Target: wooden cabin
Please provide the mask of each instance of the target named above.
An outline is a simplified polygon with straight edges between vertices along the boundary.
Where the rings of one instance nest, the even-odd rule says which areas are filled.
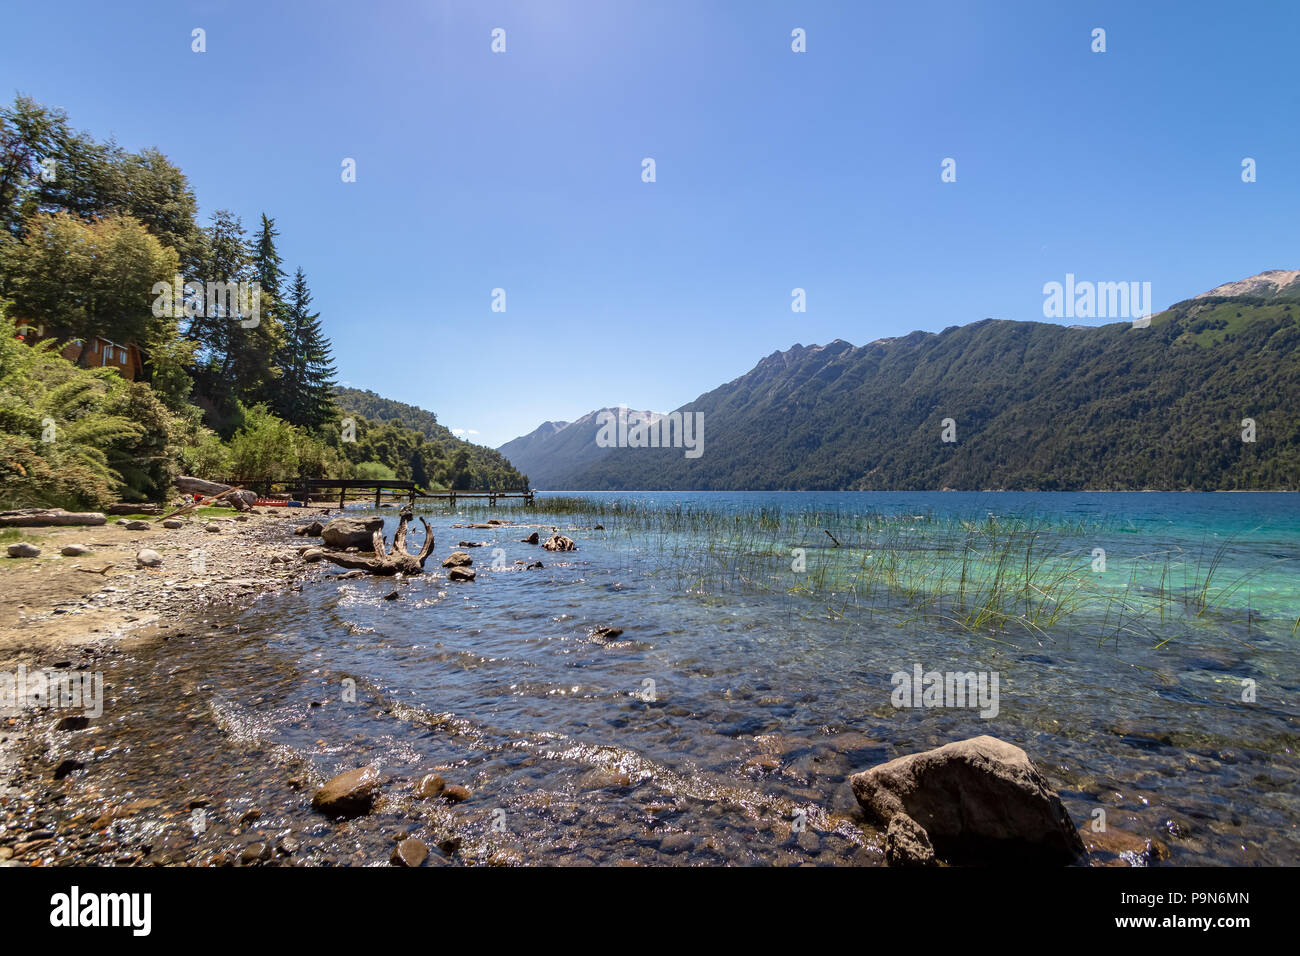
[[[69,341],[59,353],[65,358],[87,368],[102,367],[111,367],[130,382],[143,375],[143,365],[140,351],[134,343],[119,344],[101,336],[96,336],[88,340],[76,339]],[[18,326],[19,336],[31,345],[46,337],[44,326],[23,323]]]

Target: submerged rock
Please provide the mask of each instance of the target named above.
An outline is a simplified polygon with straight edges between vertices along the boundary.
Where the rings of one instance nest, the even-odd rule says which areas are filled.
[[[332,816],[353,817],[366,814],[373,808],[381,783],[377,768],[367,766],[343,773],[331,779],[316,791],[312,803],[313,810]]]
[[[1080,831],[1083,842],[1094,865],[1144,867],[1169,859],[1170,853],[1168,846],[1158,839],[1141,837],[1124,830],[1109,826],[1102,832],[1093,832],[1089,823],[1085,824]]]
[[[469,789],[460,785],[448,785],[443,789],[441,796],[449,802],[456,803],[468,800],[472,795]]]
[[[521,543],[526,543],[535,545],[539,543],[539,536],[538,532],[534,531],[528,537],[521,539]]]
[[[318,520],[308,524],[300,525],[294,529],[293,534],[296,536],[303,536],[320,537],[324,530],[325,526]]]
[[[416,796],[423,799],[429,799],[441,795],[446,786],[444,779],[436,774],[428,774],[421,778],[417,783],[414,790]]]
[[[472,582],[476,580],[476,572],[473,568],[453,567],[448,574],[449,581]]]
[[[850,777],[855,798],[869,815],[889,826],[898,814],[906,814],[925,832],[938,858],[949,862],[987,864],[1026,863],[1063,866],[1082,860],[1085,850],[1074,825],[1059,798],[1021,748],[986,735],[899,758]]]
[[[426,844],[416,838],[407,838],[397,844],[390,858],[391,864],[395,866],[413,868],[419,867],[429,855],[429,850]]]
[[[562,535],[556,534],[549,538],[542,546],[549,551],[573,551],[577,550],[576,544],[572,539]]]

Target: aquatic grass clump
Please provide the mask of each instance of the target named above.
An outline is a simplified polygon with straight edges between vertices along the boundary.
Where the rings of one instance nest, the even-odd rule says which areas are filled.
[[[1248,632],[1258,616],[1248,607],[1244,620],[1226,604],[1249,586],[1259,569],[1246,570],[1226,580],[1232,540],[1191,552],[1177,546],[1124,558],[1112,557],[1110,570],[1097,571],[1097,542],[1110,541],[1127,528],[1117,522],[1034,514],[1022,515],[936,516],[933,512],[900,514],[834,509],[785,509],[769,505],[748,511],[678,501],[660,505],[628,499],[607,500],[566,496],[539,498],[530,512],[576,526],[602,524],[607,538],[635,551],[651,573],[681,592],[709,598],[750,592],[782,596],[798,614],[849,620],[883,614],[989,636],[1022,632],[1041,642],[1075,630],[1097,634],[1099,643],[1135,637],[1158,646],[1197,626],[1222,633],[1244,624]]]

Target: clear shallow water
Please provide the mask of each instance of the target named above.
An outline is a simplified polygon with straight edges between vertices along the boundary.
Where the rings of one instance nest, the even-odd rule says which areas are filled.
[[[236,845],[252,831],[233,822],[251,805],[264,813],[253,830],[293,829],[320,858],[383,863],[395,835],[459,839],[462,860],[541,863],[880,863],[879,834],[861,818],[847,784],[848,774],[899,755],[988,732],[1025,748],[1053,780],[1077,824],[1105,807],[1110,826],[1166,841],[1174,864],[1294,864],[1300,861],[1300,800],[1295,761],[1300,682],[1293,625],[1300,609],[1294,563],[1300,551],[1300,499],[1293,495],[1103,494],[654,493],[584,496],[598,502],[709,509],[728,520],[655,526],[617,513],[565,515],[523,508],[426,513],[439,542],[430,570],[461,540],[488,542],[473,550],[478,581],[451,585],[441,571],[408,580],[338,580],[333,568],[295,593],[267,597],[208,632],[112,663],[114,759],[104,767],[135,795],[178,800],[198,792],[213,796],[207,846]],[[851,605],[842,599],[846,571],[878,560],[882,539],[914,556],[903,579],[946,593],[954,587],[951,529],[988,519],[1026,519],[1058,526],[1042,545],[1082,581],[1069,619],[1039,627],[962,628],[938,599],[930,610],[897,593]],[[925,670],[998,672],[998,716],[983,720],[975,710],[892,707],[890,675],[919,663]],[[310,780],[374,762],[390,776],[388,804],[364,820],[334,826],[309,813]],[[455,529],[490,516],[557,527],[577,540],[580,551],[554,554],[519,542],[531,528]],[[409,782],[429,771],[471,788],[474,797],[457,807],[408,799]],[[766,508],[791,516],[818,510],[830,519],[771,526],[765,538],[726,524]],[[1184,600],[1216,553],[1222,600],[1200,614]],[[839,562],[814,595],[801,590],[787,548],[805,546],[813,574],[822,562]],[[744,572],[699,570],[684,554],[726,565],[742,552],[753,557]],[[1162,567],[1180,586],[1143,609]],[[834,520],[842,540],[833,550],[816,526]],[[1108,553],[1105,575],[1089,571],[1094,546]],[[624,628],[616,641],[592,636],[598,624]],[[1116,627],[1117,599],[1139,626]],[[1257,702],[1241,701],[1243,679],[1257,682]],[[356,703],[343,702],[345,680],[356,681]],[[1175,554],[1172,564],[1141,555]]]

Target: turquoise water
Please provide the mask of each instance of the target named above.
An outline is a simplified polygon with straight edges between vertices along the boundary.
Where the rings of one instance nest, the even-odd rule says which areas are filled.
[[[475,541],[476,583],[450,584],[442,571],[406,580],[340,580],[332,567],[297,592],[270,597],[224,621],[221,635],[177,643],[121,667],[141,686],[189,674],[186,695],[129,699],[117,724],[134,780],[146,780],[152,764],[185,754],[212,788],[253,787],[268,822],[305,831],[309,850],[381,860],[395,833],[455,834],[460,859],[534,863],[835,864],[880,862],[880,835],[858,812],[847,775],[903,754],[987,732],[1021,746],[1040,764],[1081,826],[1104,809],[1109,826],[1167,843],[1172,864],[1294,864],[1300,861],[1300,808],[1295,759],[1299,711],[1295,622],[1300,613],[1300,496],[1266,494],[648,493],[589,495],[571,512],[554,509],[564,496],[542,496],[536,509],[427,511],[442,558],[462,540]],[[393,801],[371,817],[337,828],[314,818],[283,780],[303,766],[319,777],[374,761],[390,775]],[[928,670],[998,674],[997,716],[966,707],[895,707],[892,674]],[[456,808],[420,806],[402,797],[408,782],[433,770],[475,792]],[[556,529],[576,539],[579,551],[553,554],[519,541],[531,528],[466,529],[489,516]],[[624,629],[615,640],[592,633],[600,624]],[[356,704],[341,699],[345,680],[356,681]],[[1105,550],[1105,571],[1095,570],[1096,548]]]

